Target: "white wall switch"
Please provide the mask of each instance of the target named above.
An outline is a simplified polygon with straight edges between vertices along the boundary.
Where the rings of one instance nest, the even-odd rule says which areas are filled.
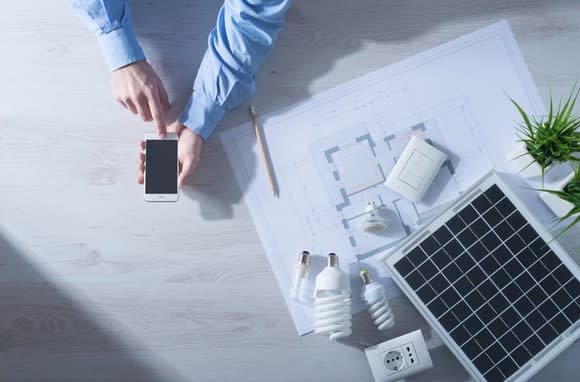
[[[412,136],[410,141],[396,163],[384,184],[388,187],[410,200],[418,203],[422,198],[438,172],[447,157],[447,155],[416,136]]]
[[[375,382],[388,382],[395,381],[433,367],[433,365],[424,339],[420,329],[410,333],[368,348],[365,351]]]

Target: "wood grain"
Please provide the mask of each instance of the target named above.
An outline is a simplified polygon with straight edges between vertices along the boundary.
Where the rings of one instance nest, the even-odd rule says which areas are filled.
[[[408,380],[427,381],[465,381],[468,375],[404,297],[391,300],[398,325],[383,335],[377,333],[364,312],[355,318],[355,336],[340,344],[315,335],[297,336],[237,185],[216,134],[205,144],[201,165],[177,204],[144,204],[141,187],[136,184],[137,140],[155,127],[142,123],[120,108],[110,95],[109,75],[93,34],[85,29],[63,2],[32,1],[5,2],[0,13],[2,59],[0,63],[0,354],[0,382],[137,381],[372,381],[362,347],[421,327],[426,330],[436,369]],[[263,114],[507,17],[533,75],[546,101],[550,85],[555,96],[564,96],[579,77],[580,3],[575,0],[484,0],[316,0],[296,0],[288,13],[287,26],[257,79],[258,92],[251,100],[229,113],[220,125],[218,132],[246,121],[250,101]],[[161,75],[173,101],[172,117],[178,115],[186,100],[221,2],[159,1],[132,1],[135,28],[150,61]],[[580,344],[576,343],[537,375],[534,380],[574,381],[579,373]],[[576,229],[560,240],[578,262],[579,230]]]

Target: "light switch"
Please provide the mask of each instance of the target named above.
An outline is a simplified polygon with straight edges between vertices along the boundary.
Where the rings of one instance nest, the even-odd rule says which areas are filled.
[[[447,155],[416,136],[412,136],[410,141],[401,155],[385,182],[385,185],[410,200],[417,202],[421,200],[445,160]]]

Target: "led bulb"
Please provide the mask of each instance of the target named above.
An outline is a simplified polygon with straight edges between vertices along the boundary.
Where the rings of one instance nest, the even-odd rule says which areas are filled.
[[[379,215],[378,209],[375,202],[369,202],[366,208],[366,212],[367,216],[366,216],[362,226],[362,231],[369,233],[379,233],[384,231],[387,226],[385,222]]]

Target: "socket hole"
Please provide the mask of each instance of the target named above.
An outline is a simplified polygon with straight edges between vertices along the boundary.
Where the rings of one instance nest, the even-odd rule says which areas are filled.
[[[409,353],[409,356],[412,357],[412,353]]]
[[[395,366],[394,369],[395,371],[398,370],[398,367]]]
[[[410,351],[410,347],[407,347],[406,350],[409,351]]]
[[[414,359],[413,358],[410,359],[412,364],[413,362],[414,364]]]
[[[388,363],[390,363],[390,360],[385,361]]]
[[[396,360],[399,360],[399,357],[397,355]]]

